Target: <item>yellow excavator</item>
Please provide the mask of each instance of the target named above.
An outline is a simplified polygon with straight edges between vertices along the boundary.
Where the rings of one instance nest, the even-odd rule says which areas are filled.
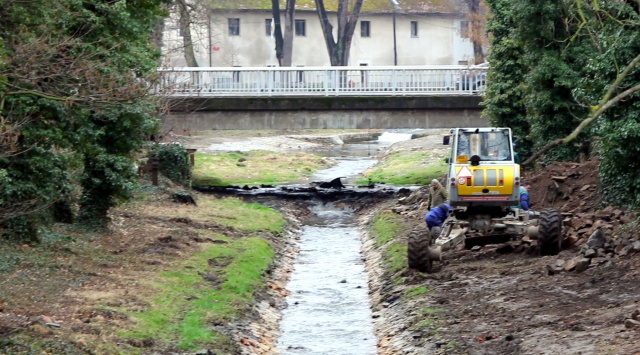
[[[441,260],[443,251],[463,242],[467,248],[494,243],[501,243],[524,236],[537,240],[538,249],[542,255],[554,255],[560,252],[562,241],[562,219],[559,210],[549,208],[536,212],[519,209],[521,176],[520,167],[514,160],[513,139],[510,128],[455,128],[450,130],[450,135],[444,137],[443,144],[451,146],[451,154],[446,160],[449,165],[448,173],[445,183],[449,193],[450,215],[441,228],[433,227],[430,234],[419,231],[412,231],[409,236],[408,245],[408,267],[430,273],[433,260]]]

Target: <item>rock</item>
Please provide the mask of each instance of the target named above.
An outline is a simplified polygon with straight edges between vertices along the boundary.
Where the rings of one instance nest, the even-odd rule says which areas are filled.
[[[625,215],[621,215],[619,219],[621,224],[628,224],[632,222],[633,220],[627,216]]]
[[[609,206],[605,208],[605,209],[597,211],[595,214],[596,217],[600,219],[603,219],[610,220],[613,214],[613,207]]]
[[[626,328],[631,328],[640,327],[640,321],[629,318],[627,319],[625,319],[624,324]]]
[[[437,348],[439,348],[444,345],[446,345],[449,343],[446,341],[436,341],[435,344]]]
[[[576,244],[579,239],[577,235],[573,234],[570,234],[568,237],[563,240],[562,244],[562,248],[565,249],[566,249]]]
[[[577,272],[581,272],[587,270],[590,264],[590,259],[586,258],[580,258],[576,263],[575,271]]]
[[[620,256],[622,257],[628,255],[629,251],[632,249],[632,245],[627,245],[620,249],[619,252],[616,248],[616,253]]]
[[[575,270],[577,264],[580,258],[575,258],[571,260],[564,265],[564,270],[568,272],[571,271]]]
[[[596,250],[589,248],[591,249],[587,249],[584,253],[584,257],[589,258],[593,258],[598,256],[598,254]]]
[[[550,275],[554,275],[562,272],[563,270],[563,268],[561,267],[549,265],[547,265],[547,274]]]
[[[599,229],[597,229],[589,238],[587,242],[587,245],[591,248],[600,248],[604,246],[606,239],[603,232]]]
[[[506,254],[511,253],[514,251],[514,247],[510,244],[507,243],[507,244],[500,245],[500,246],[496,248],[496,252],[499,254]]]

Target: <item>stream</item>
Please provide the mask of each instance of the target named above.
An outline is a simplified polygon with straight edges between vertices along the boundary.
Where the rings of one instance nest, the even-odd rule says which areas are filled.
[[[280,325],[281,335],[278,341],[278,348],[282,354],[307,354],[328,355],[351,354],[368,355],[377,353],[377,343],[369,299],[368,279],[361,256],[362,235],[357,225],[353,207],[347,202],[324,203],[319,200],[309,201],[309,210],[314,214],[304,227],[299,243],[300,252],[297,256],[287,288],[290,292]],[[338,152],[324,152],[324,156],[332,156],[339,163],[332,167],[318,172],[312,176],[314,181],[329,181],[340,176],[344,184],[349,184],[377,162],[376,154],[384,145],[412,138],[412,133],[384,132],[376,142],[365,142],[340,146]]]

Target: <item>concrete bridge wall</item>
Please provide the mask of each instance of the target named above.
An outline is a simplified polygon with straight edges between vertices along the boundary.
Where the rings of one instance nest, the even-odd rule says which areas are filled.
[[[170,114],[163,118],[163,129],[176,131],[193,130],[252,130],[275,129],[366,129],[371,128],[386,129],[411,128],[488,127],[488,120],[481,117],[481,96],[466,96],[426,96],[410,97],[402,96],[380,97],[322,97],[260,98],[172,98],[169,102]]]

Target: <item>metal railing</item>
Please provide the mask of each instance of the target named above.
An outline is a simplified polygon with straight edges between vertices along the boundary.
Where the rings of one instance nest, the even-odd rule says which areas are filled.
[[[362,66],[356,67],[201,67],[159,68],[160,80],[156,88],[157,94],[174,97],[275,97],[298,96],[366,96],[439,95],[445,94],[460,95],[481,94],[486,88],[486,66],[407,66],[377,67]]]

